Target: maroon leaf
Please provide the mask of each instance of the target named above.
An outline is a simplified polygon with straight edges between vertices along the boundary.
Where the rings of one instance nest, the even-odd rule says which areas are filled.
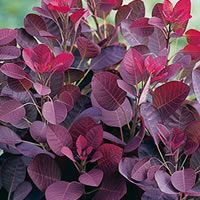
[[[6,161],[2,167],[2,169],[1,169],[3,172],[1,176],[2,176],[2,184],[5,189],[10,193],[16,190],[16,189],[24,180],[26,176],[26,167],[24,163],[19,156],[15,158],[11,158]]]
[[[29,182],[25,181],[26,182],[21,183],[16,189],[13,195],[13,200],[24,200],[28,195],[31,191],[32,190],[32,186]]]
[[[167,118],[167,117],[175,112],[183,102],[186,98],[189,93],[190,89],[189,86],[184,83],[177,81],[171,81],[157,88],[156,89],[153,94],[153,102],[154,106],[158,109],[161,114],[162,118]]]
[[[117,82],[118,77],[115,75],[109,72],[101,72],[99,73],[94,75],[92,82],[92,91],[95,98],[99,105],[100,105],[105,109],[111,111],[116,110],[119,106],[120,108],[121,104],[124,102],[126,95],[126,94],[122,89],[118,87]]]
[[[47,31],[47,28],[45,23],[43,19],[39,16],[35,14],[28,14],[24,20],[24,25],[26,30],[30,35],[35,36],[40,36],[40,31]]]
[[[0,106],[0,120],[6,122],[15,124],[19,122],[23,117],[25,117],[26,112],[24,106],[19,102],[15,100],[9,100],[7,101]]]
[[[186,169],[179,171],[174,172],[171,177],[171,181],[174,187],[181,192],[186,192],[192,188],[195,184],[196,178],[196,174],[194,170],[190,168],[189,168],[187,169]]]
[[[17,32],[16,30],[8,29],[0,29],[0,46],[6,45],[7,44],[11,42],[16,38]]]
[[[33,159],[28,167],[28,173],[30,177],[34,183],[41,191],[45,191],[48,186],[55,182],[60,180],[61,176],[60,170],[58,166],[54,160],[50,157],[44,154],[39,154],[41,155],[38,155]]]
[[[62,147],[67,146],[71,148],[72,146],[72,138],[67,129],[64,127],[60,125],[50,125],[47,132],[47,141],[50,147],[53,151],[55,153],[60,156],[63,156],[63,153],[61,151]]]
[[[33,139],[37,141],[42,143],[45,142],[46,142],[46,134],[48,131],[48,127],[44,122],[40,121],[35,121],[31,124],[30,129],[30,133]]]
[[[9,60],[18,58],[21,54],[20,48],[19,50],[17,47],[13,46],[3,46],[1,47],[0,48],[0,60]]]
[[[102,180],[103,176],[103,171],[102,171],[98,169],[92,169],[92,170],[86,173],[81,175],[79,178],[79,180],[82,184],[90,186],[97,187],[99,186]]]
[[[51,93],[51,89],[48,87],[41,84],[37,82],[33,84],[33,86],[37,92],[38,94],[43,96],[47,95]]]
[[[98,150],[102,153],[103,156],[102,157],[99,161],[98,159],[98,164],[99,168],[103,170],[105,174],[106,173],[112,173],[116,171],[118,167],[118,165],[122,157],[123,149],[115,145],[111,144],[102,144],[104,145],[100,146]]]
[[[83,59],[84,58],[91,58],[95,57],[100,53],[101,49],[99,46],[90,40],[84,37],[78,37],[77,40],[77,46],[80,53]]]
[[[15,133],[10,129],[9,128],[4,126],[0,126],[0,143],[6,144],[8,145],[12,145],[22,142],[21,138]]]
[[[177,194],[178,192],[173,186],[171,182],[171,178],[169,174],[166,172],[162,170],[158,170],[155,174],[155,179],[161,191],[167,194]]]
[[[0,71],[9,77],[16,79],[23,79],[29,75],[27,74],[26,73],[23,69],[21,69],[23,68],[13,63],[8,63],[3,65],[2,65],[0,69]]]
[[[61,181],[57,181],[59,182],[54,183],[48,187],[45,193],[45,196],[47,200],[77,200],[83,195],[84,191],[84,186],[81,184],[77,182],[70,182],[72,183]]]
[[[65,104],[61,102],[57,101],[53,102],[54,101],[51,101],[44,103],[42,110],[42,112],[46,120],[50,123],[55,125],[60,123],[63,122],[67,115],[67,110]]]

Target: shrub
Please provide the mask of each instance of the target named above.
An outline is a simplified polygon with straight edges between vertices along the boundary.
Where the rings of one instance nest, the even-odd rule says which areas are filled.
[[[200,170],[200,106],[200,68],[198,64],[200,57],[200,32],[196,30],[186,30],[190,15],[191,5],[190,0],[179,0],[175,6],[168,0],[154,6],[151,18],[145,17],[145,8],[142,0],[135,0],[126,5],[120,0],[111,1],[107,0],[89,0],[82,4],[81,0],[72,1],[58,0],[42,0],[41,7],[33,7],[37,14],[28,14],[24,20],[24,28],[16,29],[0,29],[0,93],[0,147],[3,151],[0,160],[0,193],[1,199],[28,200],[44,199],[51,200],[73,200],[82,199],[107,200],[130,199],[155,200],[184,200],[200,196],[199,174]],[[176,48],[174,44],[182,37],[186,37],[187,45],[181,49]],[[109,17],[114,17],[115,21],[112,25],[108,21]]]

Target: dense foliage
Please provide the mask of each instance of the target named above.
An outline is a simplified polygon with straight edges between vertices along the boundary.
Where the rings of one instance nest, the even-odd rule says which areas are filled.
[[[41,7],[34,7],[35,14],[28,14],[24,20],[24,28],[16,29],[0,29],[0,147],[3,151],[0,157],[0,199],[27,200],[75,200],[79,199],[108,200],[132,199],[151,200],[188,200],[200,197],[200,114],[200,68],[198,64],[200,57],[200,32],[196,30],[186,30],[190,18],[191,4],[190,0],[179,0],[175,6],[169,0],[156,4],[153,9],[151,18],[145,17],[145,9],[143,0],[132,0],[128,5],[124,5],[122,0],[88,0],[83,2],[79,0],[42,0]],[[186,37],[188,44],[182,49],[177,49],[173,55],[172,46],[180,37]],[[115,16],[115,24],[110,24],[107,20],[109,16]]]

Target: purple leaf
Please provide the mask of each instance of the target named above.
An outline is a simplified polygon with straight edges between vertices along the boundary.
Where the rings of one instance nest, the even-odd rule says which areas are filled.
[[[84,186],[81,184],[77,182],[70,182],[72,183],[61,181],[59,181],[54,183],[48,187],[45,193],[46,200],[77,200],[83,195],[84,191]]]
[[[153,104],[159,111],[163,119],[167,118],[169,116],[175,112],[183,102],[186,98],[188,95],[190,90],[189,86],[182,82],[176,81],[171,81],[155,89],[154,93],[153,94]]]
[[[120,174],[130,181],[131,182],[133,182],[133,179],[132,181],[131,176],[133,168],[138,161],[138,158],[135,157],[131,158],[127,157],[122,159],[121,160],[119,164],[119,170]]]
[[[196,174],[194,170],[190,168],[186,169],[182,169],[184,170],[174,172],[171,177],[171,181],[174,187],[181,192],[186,192],[192,189],[192,188],[195,184],[196,178]]]
[[[157,126],[157,124],[162,123],[162,121],[159,113],[157,109],[149,103],[145,103],[141,105],[140,110],[141,115],[143,118],[146,129],[147,128],[154,139],[155,143],[158,144],[159,142]]]
[[[40,31],[47,31],[47,28],[45,23],[43,19],[39,16],[35,14],[28,14],[24,20],[24,25],[26,30],[30,35],[35,36],[40,36]]]
[[[153,31],[154,33],[154,28],[153,26],[149,24],[149,19],[147,18],[140,18],[138,19],[133,21],[130,28],[132,29],[130,30],[134,32],[134,33],[143,37],[146,37],[152,35]]]
[[[143,120],[141,120],[141,124],[139,132],[137,135],[137,136],[132,137],[128,142],[124,149],[124,152],[127,153],[131,152],[137,149],[140,145],[145,135],[145,129]]]
[[[118,87],[117,82],[118,77],[115,75],[109,72],[101,72],[96,74],[95,74],[92,81],[92,92],[95,98],[99,105],[100,105],[105,109],[111,111],[116,110],[119,106],[120,108],[121,104],[125,101],[126,94],[122,89]]]
[[[27,170],[30,177],[34,183],[41,191],[45,191],[48,186],[55,182],[60,180],[61,176],[61,173],[59,168],[55,161],[50,157],[44,154],[39,154],[41,155],[37,155],[31,162]]]
[[[48,130],[48,128],[46,124],[44,122],[40,121],[35,121],[31,124],[30,129],[30,133],[33,139],[37,141],[42,143],[45,142],[46,142],[46,134]]]
[[[33,48],[38,44],[35,38],[26,32],[26,30],[22,28],[20,28],[19,30],[18,28],[18,33],[16,38],[17,42],[19,45],[20,46],[23,48]]]
[[[130,21],[128,20],[124,20],[121,24],[121,28],[124,39],[133,47],[140,45],[144,45],[147,46],[148,44],[148,37],[145,37],[141,35],[139,35],[132,30]]]
[[[200,148],[198,148],[197,151],[192,154],[190,161],[190,167],[194,169],[195,170],[197,170],[199,168],[200,164]]]
[[[17,123],[24,117],[25,117],[26,113],[24,106],[19,102],[15,100],[9,100],[5,102],[6,103],[1,104],[0,109],[0,120],[4,122],[16,124]]]
[[[147,172],[152,165],[150,161],[151,160],[146,159],[142,159],[144,160],[141,160],[137,162],[132,170],[131,174],[131,178],[137,181],[144,181],[147,177]]]
[[[136,89],[132,86],[126,83],[125,81],[121,80],[117,80],[117,83],[120,88],[126,92],[128,97],[134,99],[136,98]]]
[[[29,75],[27,74],[26,73],[23,69],[21,69],[23,68],[13,63],[7,63],[3,65],[2,65],[0,69],[1,72],[7,76],[15,79],[23,79]]]
[[[8,29],[0,29],[0,46],[6,45],[7,44],[11,42],[16,38],[17,32],[16,30]]]
[[[0,48],[0,60],[9,60],[18,58],[21,54],[20,48],[19,50],[17,47],[13,46],[3,46],[1,47]]]
[[[84,37],[78,37],[77,40],[77,46],[80,53],[83,59],[84,58],[93,58],[97,56],[101,52],[101,48],[96,44],[92,41]]]
[[[161,51],[165,49],[167,46],[167,41],[165,36],[162,30],[158,29],[159,28],[154,28],[154,31],[152,35],[150,36],[148,46],[149,50],[153,53],[157,55],[159,55]]]
[[[92,169],[92,170],[86,173],[82,174],[79,178],[79,180],[82,184],[90,186],[97,187],[99,186],[102,180],[103,176],[103,171],[98,169]]]
[[[162,192],[158,189],[153,189],[149,190],[145,191],[145,192],[142,197],[141,200],[156,200],[154,199],[159,200],[177,200],[177,195],[170,195]]]
[[[0,126],[0,143],[6,144],[9,145],[14,145],[18,143],[22,142],[21,138],[15,133],[10,129],[9,128],[4,126]]]
[[[169,174],[166,172],[162,170],[158,170],[155,174],[155,179],[161,191],[167,194],[177,194],[178,192],[173,186],[171,182],[171,178]]]
[[[60,125],[49,125],[49,127],[47,133],[47,141],[49,145],[53,152],[60,156],[63,156],[63,153],[61,151],[62,147],[67,146],[70,148],[72,147],[72,138],[70,134],[66,128]]]
[[[127,192],[126,183],[122,176],[115,174],[116,175],[108,176],[107,176],[104,178],[102,183],[101,186],[98,191],[95,195],[93,199],[94,200],[101,200],[99,199],[108,200],[118,200],[122,199],[122,198],[126,193]]]
[[[193,71],[192,76],[193,86],[195,93],[197,99],[200,104],[200,90],[199,86],[200,78],[200,66],[199,68],[195,68]]]
[[[114,65],[118,63],[123,59],[125,52],[125,51],[124,47],[117,45],[119,46],[115,45],[117,46],[110,46],[105,48],[101,50],[101,53],[92,60],[91,65],[91,69],[96,72],[99,71],[100,71],[106,68]]]
[[[13,200],[24,200],[28,195],[31,191],[32,190],[32,186],[29,182],[25,181],[26,182],[21,183],[16,189],[13,195]]]
[[[76,162],[74,158],[74,156],[72,150],[68,147],[62,147],[61,152],[62,154],[68,157],[71,161]]]
[[[100,106],[92,94],[91,98],[93,106],[98,108],[100,109],[102,113],[102,117],[101,120],[106,124],[109,126],[120,127],[122,127],[127,124],[132,120],[133,114],[132,108],[130,103],[128,99],[125,99],[124,104],[123,102],[121,106],[120,104],[120,107],[113,111],[111,111],[107,110]]]
[[[124,142],[112,134],[108,132],[104,131],[103,134],[103,138],[113,143],[124,146],[126,145],[125,142]]]
[[[71,111],[73,109],[75,101],[74,103],[74,99],[71,93],[66,91],[63,91],[59,96],[59,101],[63,102],[66,106],[68,111]]]
[[[33,144],[28,143],[24,142],[20,143],[20,144],[16,146],[16,150],[23,155],[28,157],[33,158],[37,155],[40,154],[46,154],[52,157],[53,158],[55,157],[54,154],[51,153]]]
[[[125,81],[132,85],[133,83],[134,85],[145,79],[146,75],[146,70],[144,66],[144,59],[142,55],[138,51],[131,47],[125,55],[122,62],[121,63],[120,68],[119,70],[122,77],[124,81]],[[126,75],[127,73],[130,77],[130,82],[129,80],[127,81],[126,79],[127,75]]]
[[[55,125],[60,123],[63,122],[67,115],[67,109],[64,103],[58,101],[52,102],[54,101],[50,101],[45,103],[44,103],[42,108],[42,112],[46,120],[50,123]]]
[[[2,176],[2,184],[3,186],[9,193],[15,191],[18,186],[23,182],[26,176],[26,167],[24,163],[21,159],[20,157],[12,158],[12,157],[7,160],[6,161],[3,165],[1,170],[3,171]]]
[[[51,89],[47,86],[45,86],[37,82],[33,84],[33,86],[38,94],[43,96],[47,95],[51,93]]]

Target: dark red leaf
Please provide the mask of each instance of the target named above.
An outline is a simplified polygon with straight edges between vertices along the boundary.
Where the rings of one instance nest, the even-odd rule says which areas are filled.
[[[183,102],[185,100],[188,95],[190,90],[189,86],[182,82],[176,81],[171,81],[157,88],[156,89],[153,94],[153,104],[159,111],[163,119],[166,118],[175,112]]]

